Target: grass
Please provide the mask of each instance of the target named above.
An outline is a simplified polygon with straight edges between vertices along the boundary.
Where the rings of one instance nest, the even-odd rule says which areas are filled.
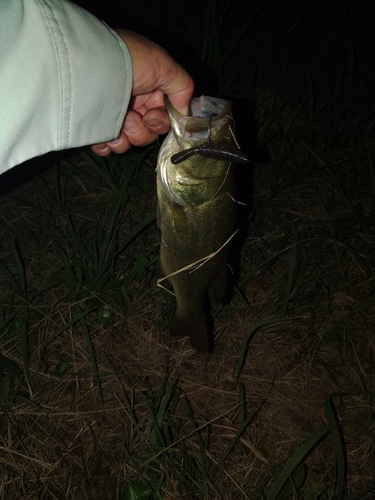
[[[254,167],[254,207],[244,215],[248,233],[242,248],[239,278],[231,301],[215,318],[215,351],[207,356],[195,354],[186,339],[171,339],[165,330],[174,305],[172,295],[156,287],[155,269],[158,255],[158,235],[155,225],[155,147],[101,160],[85,150],[46,161],[49,168],[1,197],[0,290],[0,498],[5,499],[229,499],[370,499],[374,488],[374,286],[374,202],[372,64],[365,51],[363,31],[343,37],[348,17],[355,21],[352,2],[347,1],[336,18],[334,1],[318,8],[320,15],[304,23],[303,9],[291,15],[283,3],[255,1],[254,8],[229,9],[229,3],[208,1],[195,26],[196,11],[188,8],[184,25],[177,21],[182,4],[161,17],[159,23],[192,46],[217,75],[223,95],[254,101],[258,126],[258,140],[273,161]],[[148,18],[156,22],[160,13],[151,10]]]

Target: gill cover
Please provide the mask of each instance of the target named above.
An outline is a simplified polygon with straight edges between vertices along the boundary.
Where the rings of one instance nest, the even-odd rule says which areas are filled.
[[[183,163],[176,165],[172,163],[171,157],[181,152],[198,147],[209,142],[232,142],[232,136],[228,135],[229,125],[233,123],[231,111],[232,106],[230,101],[212,97],[204,96],[192,99],[190,106],[190,116],[183,116],[177,112],[165,96],[164,100],[171,124],[171,130],[160,148],[157,164],[157,174],[160,182],[171,200],[180,205],[186,205],[180,189],[176,189],[176,185],[192,185],[201,183],[202,179],[193,177],[186,174]]]

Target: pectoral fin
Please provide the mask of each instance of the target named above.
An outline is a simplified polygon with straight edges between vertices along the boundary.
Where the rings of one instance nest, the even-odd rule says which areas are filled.
[[[184,207],[175,203],[170,203],[169,208],[171,212],[172,224],[175,231],[178,237],[182,238],[186,232],[187,224],[187,220],[185,212]]]

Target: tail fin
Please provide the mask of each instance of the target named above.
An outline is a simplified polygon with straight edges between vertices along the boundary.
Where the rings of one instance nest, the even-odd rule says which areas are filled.
[[[191,344],[198,352],[208,352],[212,349],[212,344],[208,330],[206,316],[202,316],[185,319],[180,317],[176,313],[170,324],[170,334],[173,336],[189,336]]]

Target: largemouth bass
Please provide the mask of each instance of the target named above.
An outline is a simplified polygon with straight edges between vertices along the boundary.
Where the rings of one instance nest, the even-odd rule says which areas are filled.
[[[190,336],[192,346],[201,352],[209,351],[212,346],[212,333],[209,328],[210,316],[207,312],[207,291],[212,304],[220,304],[226,289],[228,244],[234,233],[235,213],[235,173],[233,163],[245,163],[247,159],[245,154],[235,146],[234,126],[230,101],[204,96],[192,100],[190,106],[191,116],[181,116],[165,97],[165,106],[171,122],[171,130],[160,148],[157,165],[158,223],[161,230],[160,265],[163,277],[157,281],[162,286],[169,280],[176,297],[176,311],[169,328],[172,335]]]

